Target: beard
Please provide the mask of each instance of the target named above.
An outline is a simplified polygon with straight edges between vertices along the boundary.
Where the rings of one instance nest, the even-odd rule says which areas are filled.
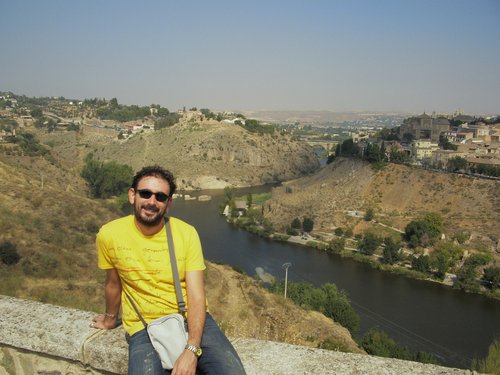
[[[144,205],[142,206],[134,205],[134,214],[137,221],[143,225],[150,227],[156,226],[162,222],[165,212],[165,210],[162,210],[157,207],[153,205]],[[153,215],[146,215],[143,211],[143,209],[147,210],[154,213]]]

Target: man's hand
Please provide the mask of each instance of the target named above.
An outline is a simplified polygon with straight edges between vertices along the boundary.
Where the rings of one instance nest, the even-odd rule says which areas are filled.
[[[89,326],[93,328],[106,330],[110,329],[114,329],[116,327],[117,321],[116,317],[113,318],[104,314],[100,314],[95,316]]]
[[[92,328],[101,329],[114,329],[117,325],[117,318],[121,302],[121,293],[122,289],[121,282],[119,275],[116,269],[107,269],[106,274],[105,289],[106,313],[95,316],[89,326]]]
[[[184,350],[180,356],[175,363],[171,375],[195,375],[198,358],[194,353],[188,350]]]

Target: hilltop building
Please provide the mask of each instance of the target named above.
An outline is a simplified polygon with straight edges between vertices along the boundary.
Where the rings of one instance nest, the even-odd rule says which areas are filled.
[[[434,142],[438,142],[441,133],[450,130],[450,123],[448,119],[444,118],[433,118],[425,113],[421,114],[423,115],[406,119],[400,127],[400,135],[401,139],[405,139],[405,134],[410,134],[414,140],[425,139],[429,139]]]

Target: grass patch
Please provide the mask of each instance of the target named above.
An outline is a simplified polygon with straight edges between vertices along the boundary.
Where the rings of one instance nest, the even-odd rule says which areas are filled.
[[[16,297],[18,290],[20,290],[23,284],[24,279],[23,275],[18,273],[14,273],[8,270],[7,267],[1,267],[0,270],[2,275],[0,278],[0,294],[9,296]]]

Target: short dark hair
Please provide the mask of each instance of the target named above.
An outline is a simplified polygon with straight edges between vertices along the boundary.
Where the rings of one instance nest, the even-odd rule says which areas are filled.
[[[131,187],[132,189],[136,190],[139,182],[143,178],[152,176],[160,178],[168,182],[170,189],[170,197],[175,193],[176,189],[176,185],[174,176],[171,172],[157,165],[147,166],[144,167],[136,173],[133,179]]]

